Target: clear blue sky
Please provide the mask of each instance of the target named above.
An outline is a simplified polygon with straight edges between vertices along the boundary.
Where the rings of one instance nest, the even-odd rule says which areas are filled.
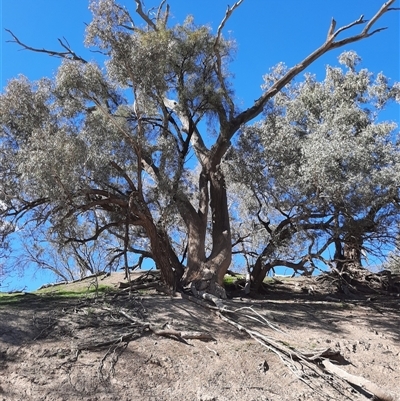
[[[290,67],[299,62],[325,40],[332,16],[336,19],[338,27],[349,23],[359,18],[362,13],[368,20],[380,8],[385,0],[245,0],[228,21],[224,33],[236,38],[238,51],[232,66],[236,95],[242,108],[247,107],[261,95],[262,76],[276,63],[283,61]],[[52,77],[61,60],[44,55],[22,50],[15,44],[6,42],[10,37],[5,28],[12,30],[21,40],[31,46],[50,49],[60,49],[57,38],[66,38],[75,52],[90,60],[96,55],[83,47],[85,24],[91,21],[87,0],[1,0],[1,19],[0,48],[1,69],[0,74],[2,90],[9,80],[21,73],[33,81],[44,76]],[[352,44],[327,54],[310,67],[308,71],[315,73],[323,79],[325,64],[336,64],[337,56],[344,50],[354,50],[363,58],[363,66],[376,73],[382,72],[394,81],[400,81],[400,11],[392,11],[384,16],[375,27],[388,27],[388,29],[360,42]],[[215,31],[225,13],[228,0],[169,0],[172,17],[170,22],[182,22],[186,15],[193,14],[197,24],[209,24]],[[16,286],[20,287],[26,284],[31,291],[45,281],[50,277],[40,274],[33,278],[31,273]],[[400,122],[399,105],[388,108],[385,118]],[[127,7],[134,13],[134,0],[119,0]],[[159,5],[158,1],[146,0],[144,4],[148,7]],[[359,32],[361,27],[354,27],[349,33]],[[394,7],[400,7],[400,0],[396,0]]]

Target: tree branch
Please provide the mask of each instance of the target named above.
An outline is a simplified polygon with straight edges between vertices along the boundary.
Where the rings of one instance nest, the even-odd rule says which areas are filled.
[[[338,29],[338,30],[327,37],[327,42],[330,41],[331,41],[335,38],[342,32],[349,29],[354,26],[366,23],[368,21],[364,20],[364,15],[361,15],[359,19],[349,24]]]
[[[400,8],[390,8],[390,6],[396,1],[394,0],[390,0],[385,3],[384,3],[380,9],[371,19],[365,27],[362,33],[363,35],[367,35],[370,29],[381,16],[388,11],[399,10],[400,10]],[[371,33],[372,34],[375,32]]]
[[[192,145],[201,164],[204,165],[208,159],[209,150],[207,148],[196,126],[193,121],[180,110],[179,105],[176,101],[170,99],[164,98],[163,101],[165,107],[171,110],[176,114],[180,121],[182,125],[181,131],[185,133],[190,136],[190,140]]]
[[[118,164],[113,161],[110,161],[111,166],[113,167],[124,177],[128,184],[131,190],[131,191],[136,192],[136,187],[132,180],[131,179],[126,173]]]
[[[16,35],[9,29],[5,29],[13,38],[15,40],[9,40],[6,42],[12,43],[16,43],[22,47],[23,49],[28,50],[35,52],[48,54],[48,55],[65,59],[79,61],[86,64],[87,62],[86,60],[79,56],[74,52],[70,49],[67,40],[65,44],[61,39],[57,39],[61,45],[67,51],[63,52],[48,50],[43,48],[41,49],[29,46],[20,41]]]
[[[220,24],[218,28],[217,33],[216,44],[219,41],[222,33],[222,29],[223,29],[227,21],[237,7],[239,7],[243,0],[239,0],[231,7],[228,6],[224,17]]]
[[[99,227],[96,228],[96,232],[90,237],[81,239],[74,237],[66,237],[66,241],[65,242],[66,244],[71,242],[80,243],[82,244],[96,240],[97,240],[101,233],[102,233],[112,227],[117,227],[121,225],[121,222],[113,222],[115,223],[110,223],[103,226],[99,228]]]
[[[148,16],[148,15],[144,13],[142,6],[142,1],[140,0],[135,0],[136,5],[136,11],[145,22],[156,31],[158,30],[158,29],[156,25]]]
[[[168,21],[170,9],[169,3],[168,5],[167,3],[163,24],[164,29],[165,29]],[[161,12],[166,0],[162,0],[158,8],[157,12],[157,16],[156,18],[158,23],[161,19]]]
[[[392,10],[388,8],[397,0],[388,0],[372,18],[361,33],[336,42],[334,40],[337,35],[353,26],[367,22],[362,16],[357,20],[352,23],[340,28],[333,33],[337,22],[333,19],[331,23],[326,41],[317,49],[309,55],[302,61],[293,67],[282,77],[273,84],[260,98],[255,101],[254,105],[241,113],[232,120],[229,135],[229,140],[240,127],[241,125],[246,123],[259,115],[263,110],[266,103],[278,93],[286,85],[295,77],[321,56],[331,50],[369,37],[385,28],[381,28],[369,33],[372,27],[387,11]]]
[[[220,41],[223,29],[227,21],[237,7],[239,7],[243,0],[239,0],[231,7],[228,6],[225,15],[218,28],[216,37],[214,45],[214,52],[216,56],[216,72],[222,89],[224,90],[225,98],[229,106],[229,119],[232,119],[234,112],[234,104],[231,98],[228,93],[223,77],[222,70],[222,58],[218,48]]]

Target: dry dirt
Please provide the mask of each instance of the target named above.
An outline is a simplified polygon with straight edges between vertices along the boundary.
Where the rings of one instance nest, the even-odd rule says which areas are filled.
[[[400,352],[399,297],[380,295],[340,301],[337,294],[330,294],[317,290],[312,278],[300,278],[273,285],[267,299],[256,300],[236,297],[225,302],[227,308],[235,313],[213,311],[180,296],[172,297],[156,293],[109,293],[98,297],[64,298],[26,294],[17,302],[3,303],[0,307],[0,401],[34,400],[53,401],[79,400],[92,401],[148,401],[187,400],[199,401],[362,400],[373,399],[369,392],[337,380],[322,369],[322,357],[309,361],[288,360],[268,346],[268,340],[286,349],[316,355],[329,348],[335,364],[348,373],[369,380],[396,400],[400,393]],[[211,338],[195,339],[159,335],[177,332],[195,332]],[[74,290],[88,286],[89,280],[79,283],[66,285],[65,289]],[[103,281],[109,284],[121,281],[122,277],[116,274]],[[263,336],[253,338],[246,332],[239,330],[240,325]],[[236,322],[236,327],[223,320],[221,316]]]

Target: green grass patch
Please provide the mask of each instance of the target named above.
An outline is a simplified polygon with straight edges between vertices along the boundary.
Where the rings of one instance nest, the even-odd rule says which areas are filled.
[[[231,285],[235,284],[238,280],[239,279],[244,279],[245,277],[244,275],[234,276],[229,275],[225,275],[224,278],[224,285]]]
[[[83,286],[72,290],[68,288],[65,288],[65,285],[59,285],[61,286],[48,287],[35,292],[33,293],[37,295],[48,296],[52,296],[72,298],[76,298],[83,297],[88,295],[97,294],[103,294],[112,291],[112,287],[105,285],[100,285],[96,288],[95,286],[86,287],[88,286]]]
[[[0,292],[0,306],[15,305],[22,301],[27,299],[27,295],[24,293],[15,293],[11,294]]]
[[[264,283],[268,283],[270,284],[274,282],[275,282],[273,278],[270,276],[266,276],[263,281]]]
[[[73,299],[91,297],[91,298],[108,293],[113,291],[112,287],[105,285],[99,285],[97,289],[93,286],[88,288],[87,286],[74,289],[65,288],[65,285],[50,287],[30,293],[17,293],[9,294],[0,292],[0,307],[5,306],[17,306],[20,304],[33,301],[46,299],[50,300],[65,299]]]

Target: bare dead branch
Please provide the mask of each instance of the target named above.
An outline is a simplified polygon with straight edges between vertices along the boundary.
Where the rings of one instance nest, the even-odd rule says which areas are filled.
[[[152,28],[156,31],[158,30],[157,26],[156,25],[143,10],[142,5],[142,1],[140,0],[135,0],[137,6],[136,7],[136,11],[143,20]]]
[[[55,51],[42,48],[42,49],[29,46],[19,40],[17,36],[9,29],[5,29],[13,38],[13,40],[9,40],[6,42],[12,43],[16,43],[21,46],[25,50],[27,50],[40,53],[44,53],[49,55],[55,57],[72,60],[79,61],[86,64],[87,62],[86,60],[79,56],[69,47],[68,42],[64,43],[61,39],[57,39],[61,45],[67,51],[63,52]]]
[[[334,381],[332,382],[322,374],[320,369],[316,366],[315,361],[308,358],[302,353],[291,347],[288,347],[280,343],[274,339],[263,334],[258,331],[250,329],[240,323],[232,318],[225,315],[223,310],[216,313],[221,320],[222,320],[237,328],[240,332],[245,332],[256,341],[277,355],[283,363],[297,378],[312,388],[311,384],[312,382],[310,377],[303,370],[300,376],[294,366],[293,361],[299,361],[304,369],[306,366],[311,372],[313,377],[319,377],[332,387],[336,391],[343,394],[341,390],[344,388],[341,381],[341,378],[336,376]]]
[[[330,373],[350,383],[366,390],[379,400],[384,401],[396,401],[394,397],[385,390],[378,386],[374,383],[362,377],[353,375],[338,367],[328,360],[324,360],[322,363],[325,369]]]
[[[223,77],[222,72],[222,58],[218,48],[220,41],[222,33],[222,29],[223,29],[227,21],[237,7],[239,7],[243,0],[239,0],[231,7],[228,6],[225,15],[218,28],[216,37],[214,45],[214,52],[216,56],[216,72],[221,86],[224,92],[226,100],[229,106],[229,112],[230,114],[229,116],[230,120],[233,116],[234,110],[234,105],[232,100],[228,93]]]
[[[162,0],[158,8],[156,17],[157,21],[159,20],[161,15],[162,9],[166,1],[167,0]]]
[[[231,7],[228,6],[224,17],[219,26],[217,31],[216,44],[219,41],[222,33],[222,29],[223,29],[227,21],[237,7],[239,7],[243,0],[239,0]]]
[[[162,0],[158,8],[156,18],[156,19],[158,23],[161,19],[162,7],[163,9],[165,2],[166,4],[166,0]],[[166,10],[164,15],[163,26],[165,30],[168,20],[169,16],[170,8],[169,4],[166,5]]]
[[[117,4],[114,4],[114,6],[124,14],[128,19],[131,24],[131,26],[130,27],[125,25],[119,25],[129,30],[136,31],[134,20],[132,18],[129,12],[123,7]]]
[[[330,41],[337,37],[340,33],[353,27],[354,26],[366,23],[367,21],[368,20],[364,20],[364,15],[361,15],[359,19],[347,25],[340,28],[329,37],[328,36],[328,41]]]
[[[335,20],[332,20],[328,33],[327,40],[318,48],[299,63],[293,67],[282,77],[273,84],[260,98],[255,101],[254,105],[238,115],[231,121],[229,133],[225,134],[227,138],[231,138],[241,125],[246,123],[259,115],[262,111],[266,103],[282,90],[282,88],[290,82],[294,78],[316,60],[329,51],[333,49],[341,47],[347,44],[356,42],[369,37],[376,33],[381,31],[386,28],[379,28],[370,33],[370,28],[387,12],[390,10],[390,6],[397,0],[390,0],[383,4],[383,5],[367,24],[361,33],[357,34],[336,42],[334,40],[338,34],[354,26],[367,22],[363,16],[351,23],[343,27],[339,28],[336,32],[332,33],[336,25]],[[217,140],[217,146],[222,147],[224,140],[221,140],[219,144]],[[216,150],[215,153],[219,155],[224,152]]]
[[[333,34],[336,26],[336,20],[333,18],[332,18],[330,27],[328,32],[327,39],[328,41],[329,39]]]
[[[167,24],[170,12],[170,8],[169,4],[167,4],[166,9],[164,20],[164,29],[165,29]]]
[[[362,35],[368,35],[368,33],[370,29],[381,16],[388,11],[389,11],[390,7],[396,0],[390,0],[385,3],[384,3],[380,9],[371,19],[367,24],[362,32]],[[372,32],[371,35],[373,34]]]
[[[215,341],[216,339],[210,334],[205,332],[189,331],[180,331],[172,329],[162,330],[158,330],[150,326],[150,328],[149,328],[155,335],[167,337],[174,337],[181,338],[185,340],[190,339],[196,339],[206,341]]]

